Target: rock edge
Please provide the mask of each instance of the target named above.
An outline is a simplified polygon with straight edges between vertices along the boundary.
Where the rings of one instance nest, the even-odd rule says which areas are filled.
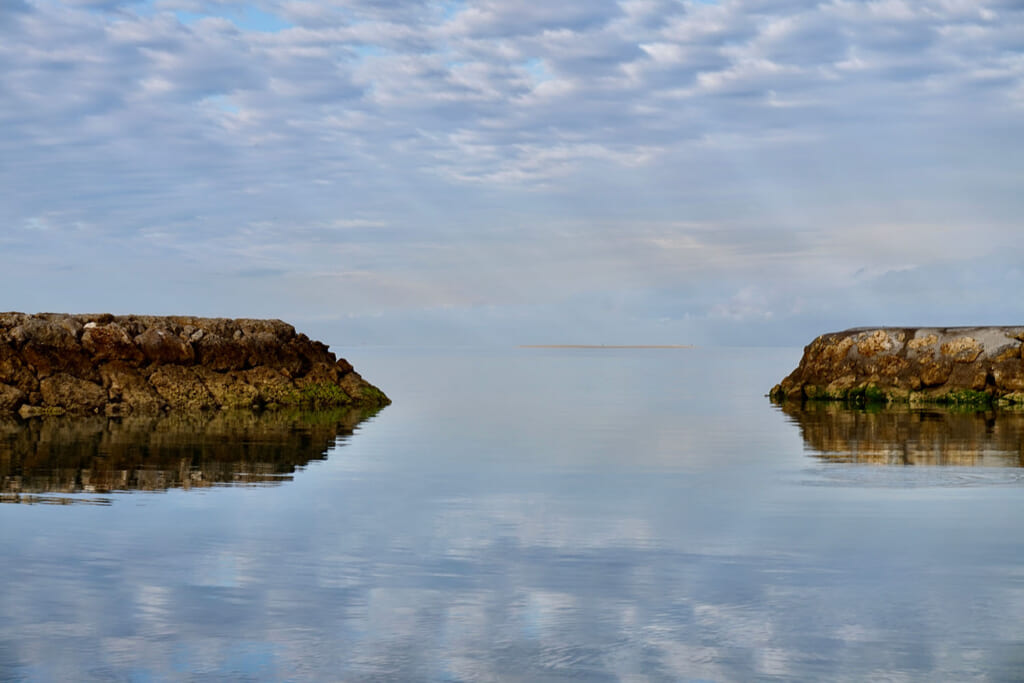
[[[1024,403],[1024,327],[899,327],[859,328],[821,335],[806,347],[798,367],[770,391],[773,401],[812,400],[850,401],[860,403],[878,402],[937,403],[977,405]]]
[[[385,394],[363,379],[345,359],[339,359],[322,343],[309,338],[281,320],[270,320],[98,314],[11,313],[0,313],[0,413],[18,413],[24,417],[41,414],[150,414],[166,412],[245,408],[367,406],[382,406],[391,403]]]

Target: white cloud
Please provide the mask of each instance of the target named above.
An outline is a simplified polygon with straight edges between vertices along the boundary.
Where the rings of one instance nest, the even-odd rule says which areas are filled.
[[[690,314],[699,318],[751,285],[788,292],[827,272],[853,274],[960,261],[1012,246],[1013,223],[1022,210],[1013,142],[1022,136],[1024,8],[1013,2],[727,2],[711,4],[641,0],[551,5],[492,0],[473,4],[264,0],[258,3],[164,0],[154,4],[37,1],[0,6],[0,180],[6,188],[0,210],[8,227],[40,220],[71,239],[67,247],[15,239],[21,257],[56,268],[69,265],[79,243],[101,259],[137,254],[157,273],[188,262],[195,278],[212,277],[221,258],[291,273],[291,297],[311,296],[330,253],[339,272],[365,272],[359,286],[365,306],[402,306],[400,292],[409,291],[408,308],[480,301],[530,303],[552,289],[571,293],[650,290],[650,301],[693,285],[692,271],[705,274]],[[109,294],[133,310],[146,307],[145,288]],[[580,225],[571,251],[554,237],[565,224]],[[682,220],[712,226],[695,237],[672,228]],[[444,269],[422,267],[422,254],[443,255]],[[666,268],[691,239],[694,258]],[[273,31],[237,19],[269,16]],[[915,226],[955,237],[929,242]],[[40,293],[61,310],[62,289]],[[652,238],[636,226],[661,226]],[[507,238],[503,231],[513,225],[527,228]]]

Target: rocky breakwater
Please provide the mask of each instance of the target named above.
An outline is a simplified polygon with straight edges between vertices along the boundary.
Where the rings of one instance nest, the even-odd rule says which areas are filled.
[[[0,413],[41,414],[150,414],[174,411],[196,411],[231,408],[382,406],[391,402],[380,390],[363,380],[347,361],[337,358],[325,345],[296,332],[292,326],[278,320],[222,319],[179,317],[0,313]]]
[[[973,405],[1024,403],[1024,327],[891,328],[861,328],[822,335],[806,347],[798,367],[770,391],[772,400],[834,400],[860,403],[887,402],[968,404]]]

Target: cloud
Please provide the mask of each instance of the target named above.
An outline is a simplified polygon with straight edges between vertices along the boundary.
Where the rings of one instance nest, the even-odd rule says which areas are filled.
[[[8,190],[0,201],[10,243],[39,263],[70,266],[75,250],[25,240],[20,226],[43,222],[103,259],[134,253],[158,272],[186,262],[199,280],[223,272],[216,259],[242,259],[238,273],[281,268],[292,274],[290,297],[310,297],[329,268],[367,274],[358,284],[368,313],[376,306],[401,306],[401,292],[414,292],[406,306],[538,303],[542,292],[622,291],[681,292],[701,273],[701,302],[690,318],[725,309],[744,287],[780,292],[809,286],[815,277],[846,284],[854,273],[955,262],[1010,247],[1021,207],[1012,142],[1022,135],[1024,9],[1012,2],[726,2],[711,4],[640,0],[539,6],[519,2],[445,3],[162,0],[150,5],[107,2],[16,2],[0,7],[0,180]],[[132,309],[146,308],[145,289],[111,294]],[[323,227],[339,221],[387,225],[332,233]],[[239,20],[244,14],[277,18],[272,31]],[[559,238],[565,225],[576,225],[572,249]],[[681,222],[709,227],[679,233]],[[46,294],[60,308],[62,292]],[[962,249],[968,230],[979,236]]]

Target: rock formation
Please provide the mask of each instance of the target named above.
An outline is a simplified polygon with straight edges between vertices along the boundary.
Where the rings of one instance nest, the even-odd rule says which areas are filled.
[[[955,328],[861,328],[822,335],[806,347],[798,367],[770,392],[772,400],[836,400],[863,403],[869,402],[948,403],[957,404],[1024,403],[1024,327],[959,327]]]
[[[0,313],[0,414],[17,412],[24,416],[61,413],[121,415],[234,408],[257,408],[287,406],[329,407],[351,405],[381,406],[391,402],[380,390],[363,380],[347,361],[337,359],[327,346],[296,332],[292,326],[277,320],[221,319],[178,317]]]

